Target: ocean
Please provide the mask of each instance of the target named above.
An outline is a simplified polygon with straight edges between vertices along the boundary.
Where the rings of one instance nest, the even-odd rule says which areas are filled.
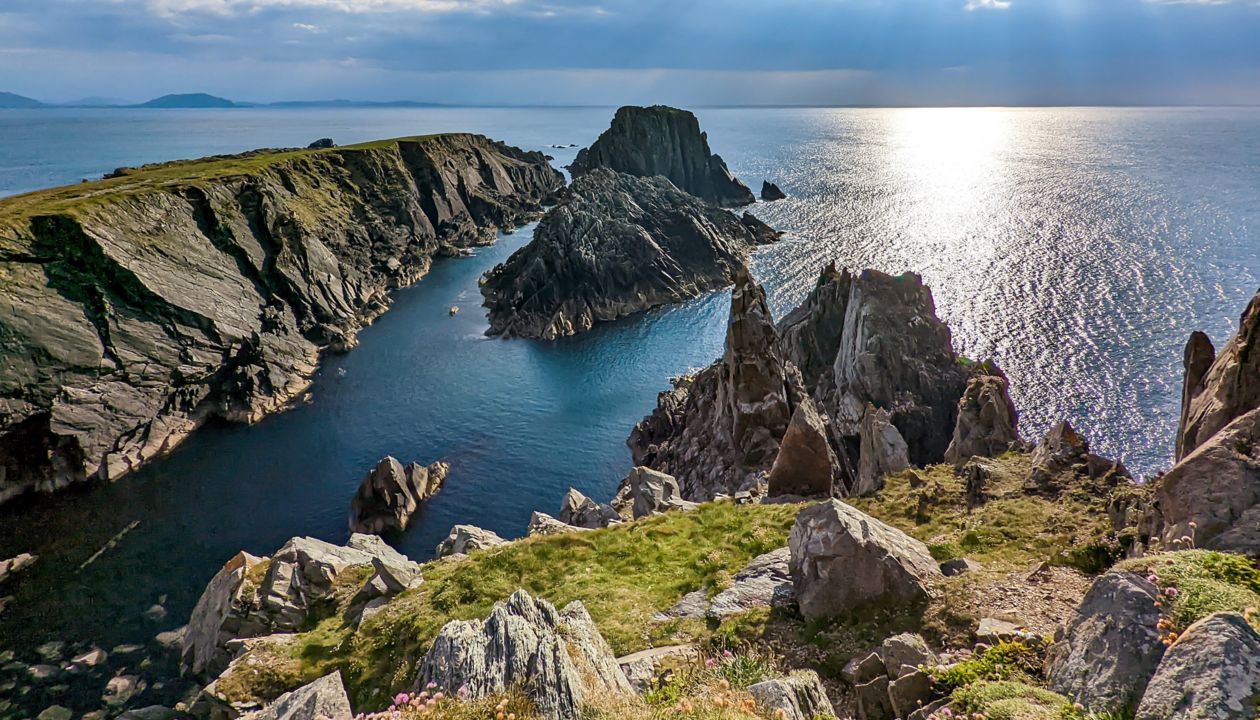
[[[800,302],[824,263],[922,274],[963,355],[996,360],[1009,377],[1025,438],[1037,439],[1056,421],[1069,418],[1100,454],[1121,458],[1138,476],[1170,465],[1179,405],[1182,346],[1192,329],[1206,330],[1220,347],[1260,282],[1260,109],[765,109],[696,109],[714,149],[754,191],[768,178],[789,194],[788,200],[754,206],[751,211],[786,234],[781,243],[757,252],[752,265],[779,316]],[[631,466],[624,439],[673,376],[706,365],[721,353],[729,294],[718,292],[685,305],[653,311],[556,342],[487,339],[476,279],[530,239],[528,227],[465,259],[439,260],[424,280],[397,293],[393,309],[361,334],[359,348],[325,360],[306,404],[252,426],[210,426],[160,461],[113,484],[0,506],[0,558],[29,551],[40,561],[0,594],[15,596],[0,618],[0,637],[30,663],[34,646],[53,639],[100,645],[150,641],[154,634],[183,624],[208,578],[236,551],[268,554],[294,534],[344,542],[350,500],[364,474],[387,453],[407,462],[450,461],[448,485],[392,543],[416,559],[426,559],[454,523],[472,523],[509,537],[522,536],[532,510],[556,513],[569,486],[606,500]],[[550,154],[563,166],[609,124],[612,108],[435,109],[0,110],[0,196],[92,178],[120,166],[269,147],[303,146],[322,136],[343,143],[445,131],[472,131]],[[117,533],[139,523],[91,564],[79,567]],[[143,612],[161,599],[168,613],[159,620],[146,619]],[[46,691],[36,688],[21,704],[39,708]]]

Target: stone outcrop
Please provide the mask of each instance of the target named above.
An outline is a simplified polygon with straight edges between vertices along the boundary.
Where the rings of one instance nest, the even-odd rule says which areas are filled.
[[[580,528],[565,523],[545,513],[534,511],[527,527],[527,536],[544,535],[554,535],[583,530],[588,528]]]
[[[559,612],[549,603],[519,590],[506,601],[498,603],[484,621],[452,621],[442,628],[418,670],[417,688],[433,683],[451,691],[461,687],[468,698],[478,698],[519,687],[530,697],[544,719],[555,720],[577,720],[585,702],[591,697],[622,694],[630,695],[633,691],[612,652],[580,602],[572,603]]]
[[[1093,454],[1085,437],[1076,432],[1070,423],[1065,420],[1054,425],[1048,432],[1044,440],[1035,447],[1032,453],[1030,474],[1025,486],[1026,491],[1054,495],[1063,490],[1067,484],[1084,479],[1099,481],[1108,486],[1115,486],[1130,479],[1129,473],[1121,463]]]
[[[682,499],[678,483],[674,477],[645,467],[635,467],[621,483],[631,504],[632,514],[635,519],[673,510],[693,510],[696,504]]]
[[[462,524],[454,526],[448,535],[436,548],[435,552],[437,557],[445,557],[455,555],[467,554],[473,551],[490,549],[507,543],[508,542],[493,532],[471,525]]]
[[[997,457],[1020,442],[1017,413],[1009,395],[1009,382],[1003,373],[991,361],[979,365],[978,372],[971,377],[959,403],[958,416],[952,439],[943,459],[957,468],[961,468],[974,457]]]
[[[772,497],[783,495],[831,497],[834,487],[844,488],[845,479],[842,474],[840,462],[830,442],[828,430],[824,420],[808,397],[802,397],[796,406],[768,476],[768,495]]]
[[[1201,333],[1192,336],[1186,348],[1182,416],[1177,439],[1177,460],[1184,458],[1237,418],[1260,406],[1260,292],[1250,300],[1240,319],[1238,330],[1218,354],[1214,354],[1210,341]]]
[[[1242,415],[1201,445],[1155,482],[1151,522],[1153,533],[1169,547],[1180,538],[1190,537],[1197,547],[1242,553],[1253,556],[1260,556],[1260,408]]]
[[[856,484],[850,493],[855,496],[869,495],[883,488],[883,476],[902,471],[910,467],[909,452],[907,444],[891,421],[891,414],[887,411],[868,404],[859,429],[859,459]]]
[[[620,515],[611,505],[596,502],[574,488],[570,488],[563,501],[559,517],[559,522],[579,528],[592,529],[602,528],[623,521]]]
[[[1135,720],[1251,720],[1256,717],[1257,701],[1260,696],[1260,637],[1243,616],[1236,613],[1217,613],[1192,624],[1168,650],[1149,683],[1135,714]]]
[[[552,339],[589,330],[597,323],[612,320],[660,305],[681,302],[732,283],[737,272],[744,267],[749,248],[778,239],[776,234],[750,216],[751,227],[735,215],[688,194],[661,177],[641,178],[600,168],[575,179],[563,202],[548,212],[534,232],[532,241],[486,275],[481,287],[490,320],[488,334]]]
[[[568,168],[576,179],[601,167],[636,176],[664,176],[680,189],[713,203],[724,206],[738,206],[753,203],[755,199],[751,191],[731,174],[724,161],[710,150],[706,134],[701,132],[697,118],[691,112],[664,106],[640,107],[626,106],[617,111],[609,128],[588,148],[581,150]]]
[[[706,618],[719,619],[740,614],[756,608],[781,607],[789,605],[795,594],[789,568],[790,560],[790,549],[785,547],[756,557],[732,577],[730,585],[712,598],[705,613]]]
[[[1122,714],[1135,708],[1165,651],[1157,625],[1161,618],[1160,609],[1154,604],[1158,599],[1158,589],[1144,578],[1128,572],[1109,572],[1094,581],[1078,609],[1048,653],[1047,675],[1051,689],[1095,711]]]
[[[766,201],[775,201],[785,199],[787,196],[777,185],[768,181],[764,181],[760,193],[761,200]]]
[[[339,672],[334,672],[304,686],[282,695],[262,709],[242,716],[242,720],[349,720],[353,717],[348,697]]]
[[[750,685],[747,689],[759,707],[781,720],[813,720],[820,717],[835,717],[835,712],[827,696],[826,691],[818,675],[812,671],[800,671],[791,675]]]
[[[834,617],[876,605],[884,608],[913,607],[930,598],[930,584],[942,575],[938,566],[923,543],[835,499],[806,508],[798,516],[790,535],[790,568],[801,613],[808,620]]]
[[[52,491],[89,478],[115,479],[174,446],[210,418],[250,422],[281,408],[305,390],[321,350],[350,348],[359,329],[388,309],[390,289],[413,282],[426,273],[432,257],[447,249],[493,242],[495,228],[508,228],[535,218],[564,182],[541,153],[521,151],[476,135],[453,134],[323,150],[270,151],[135,169],[121,177],[0,200],[0,273],[5,289],[0,313],[0,502],[31,490]]]
[[[352,502],[349,524],[352,533],[378,534],[391,530],[404,530],[420,503],[436,494],[441,488],[449,471],[449,463],[437,462],[425,467],[413,462],[405,467],[393,457],[386,457],[380,461],[362,482]]]

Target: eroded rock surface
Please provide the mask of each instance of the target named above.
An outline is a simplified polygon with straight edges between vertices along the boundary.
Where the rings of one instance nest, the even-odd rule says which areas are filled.
[[[262,709],[242,716],[242,720],[349,720],[353,717],[348,697],[339,672],[334,672],[304,686],[282,695]]]
[[[559,516],[559,522],[579,528],[592,529],[602,528],[612,524],[621,522],[622,518],[612,506],[594,501],[574,488],[570,488],[564,499]]]
[[[1260,696],[1260,637],[1243,616],[1236,613],[1217,613],[1191,625],[1167,651],[1150,681],[1137,709],[1135,720],[1252,720],[1256,717],[1257,701]]]
[[[390,530],[404,530],[420,503],[436,494],[441,488],[449,471],[449,463],[436,462],[426,467],[413,463],[404,466],[393,457],[386,457],[380,461],[362,482],[353,500],[349,524],[352,533],[378,534]]]
[[[868,404],[859,429],[859,460],[856,485],[851,489],[854,496],[870,495],[882,488],[884,476],[902,471],[910,467],[909,452],[906,442],[891,421],[891,415],[888,411]]]
[[[680,490],[676,479],[667,474],[643,467],[635,467],[623,481],[622,485],[631,504],[634,519],[672,510],[693,510],[697,504],[682,499]]]
[[[1260,406],[1260,292],[1250,300],[1240,319],[1238,330],[1217,355],[1213,353],[1210,341],[1201,333],[1192,336],[1186,350],[1182,416],[1177,439],[1177,459],[1184,458],[1237,418]]]
[[[814,720],[819,717],[833,717],[835,712],[828,698],[824,687],[818,675],[812,671],[801,671],[785,677],[765,681],[748,686],[747,690],[761,708],[784,720]]]
[[[825,421],[808,397],[802,397],[797,404],[782,440],[768,478],[768,496],[786,495],[830,497],[837,486],[844,490],[845,481],[839,460],[831,444]]]
[[[1035,447],[1032,454],[1030,475],[1025,485],[1025,490],[1050,495],[1056,494],[1072,481],[1087,479],[1101,482],[1105,485],[1113,486],[1130,479],[1129,473],[1122,463],[1108,459],[1092,453],[1087,439],[1073,428],[1069,421],[1064,420],[1051,427],[1044,440]]]
[[[453,527],[449,534],[436,548],[437,557],[466,554],[475,550],[485,550],[503,545],[508,542],[493,532],[471,525],[461,524]]]
[[[961,469],[972,457],[997,457],[1020,442],[1017,413],[1009,395],[1009,381],[996,365],[990,362],[981,364],[979,372],[971,377],[959,405],[958,417],[953,437],[943,459]]]

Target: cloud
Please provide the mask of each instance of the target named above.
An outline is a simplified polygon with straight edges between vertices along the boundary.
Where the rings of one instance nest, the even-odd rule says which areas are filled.
[[[518,4],[518,0],[143,0],[145,5],[154,13],[167,18],[186,14],[197,13],[229,17],[275,9],[298,10],[307,9],[329,10],[351,14],[382,12],[484,12],[499,8],[505,8]]]
[[[323,31],[319,26],[312,24],[298,22],[293,24],[292,28],[315,34],[322,33]]]
[[[984,10],[1005,10],[1011,7],[1011,0],[969,0],[965,6],[965,10],[969,11]]]

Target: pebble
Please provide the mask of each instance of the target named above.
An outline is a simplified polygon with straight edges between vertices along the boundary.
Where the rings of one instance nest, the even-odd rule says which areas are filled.
[[[122,644],[114,647],[110,652],[114,655],[130,655],[141,651],[145,648],[141,645],[135,644]]]
[[[102,698],[106,705],[113,706],[123,705],[135,695],[144,690],[144,683],[136,675],[121,675],[113,678],[107,683],[104,694]]]
[[[43,680],[52,678],[61,672],[59,668],[55,666],[46,664],[39,664],[27,668],[28,675],[36,680]]]
[[[72,659],[72,664],[76,666],[87,667],[95,667],[104,663],[107,658],[107,653],[103,650],[99,648],[92,648],[92,649]]]
[[[61,641],[49,641],[37,647],[34,651],[46,661],[50,663],[59,661],[63,656],[65,643]]]
[[[58,705],[54,705],[45,709],[37,716],[37,720],[71,720],[73,713],[70,709]]]

